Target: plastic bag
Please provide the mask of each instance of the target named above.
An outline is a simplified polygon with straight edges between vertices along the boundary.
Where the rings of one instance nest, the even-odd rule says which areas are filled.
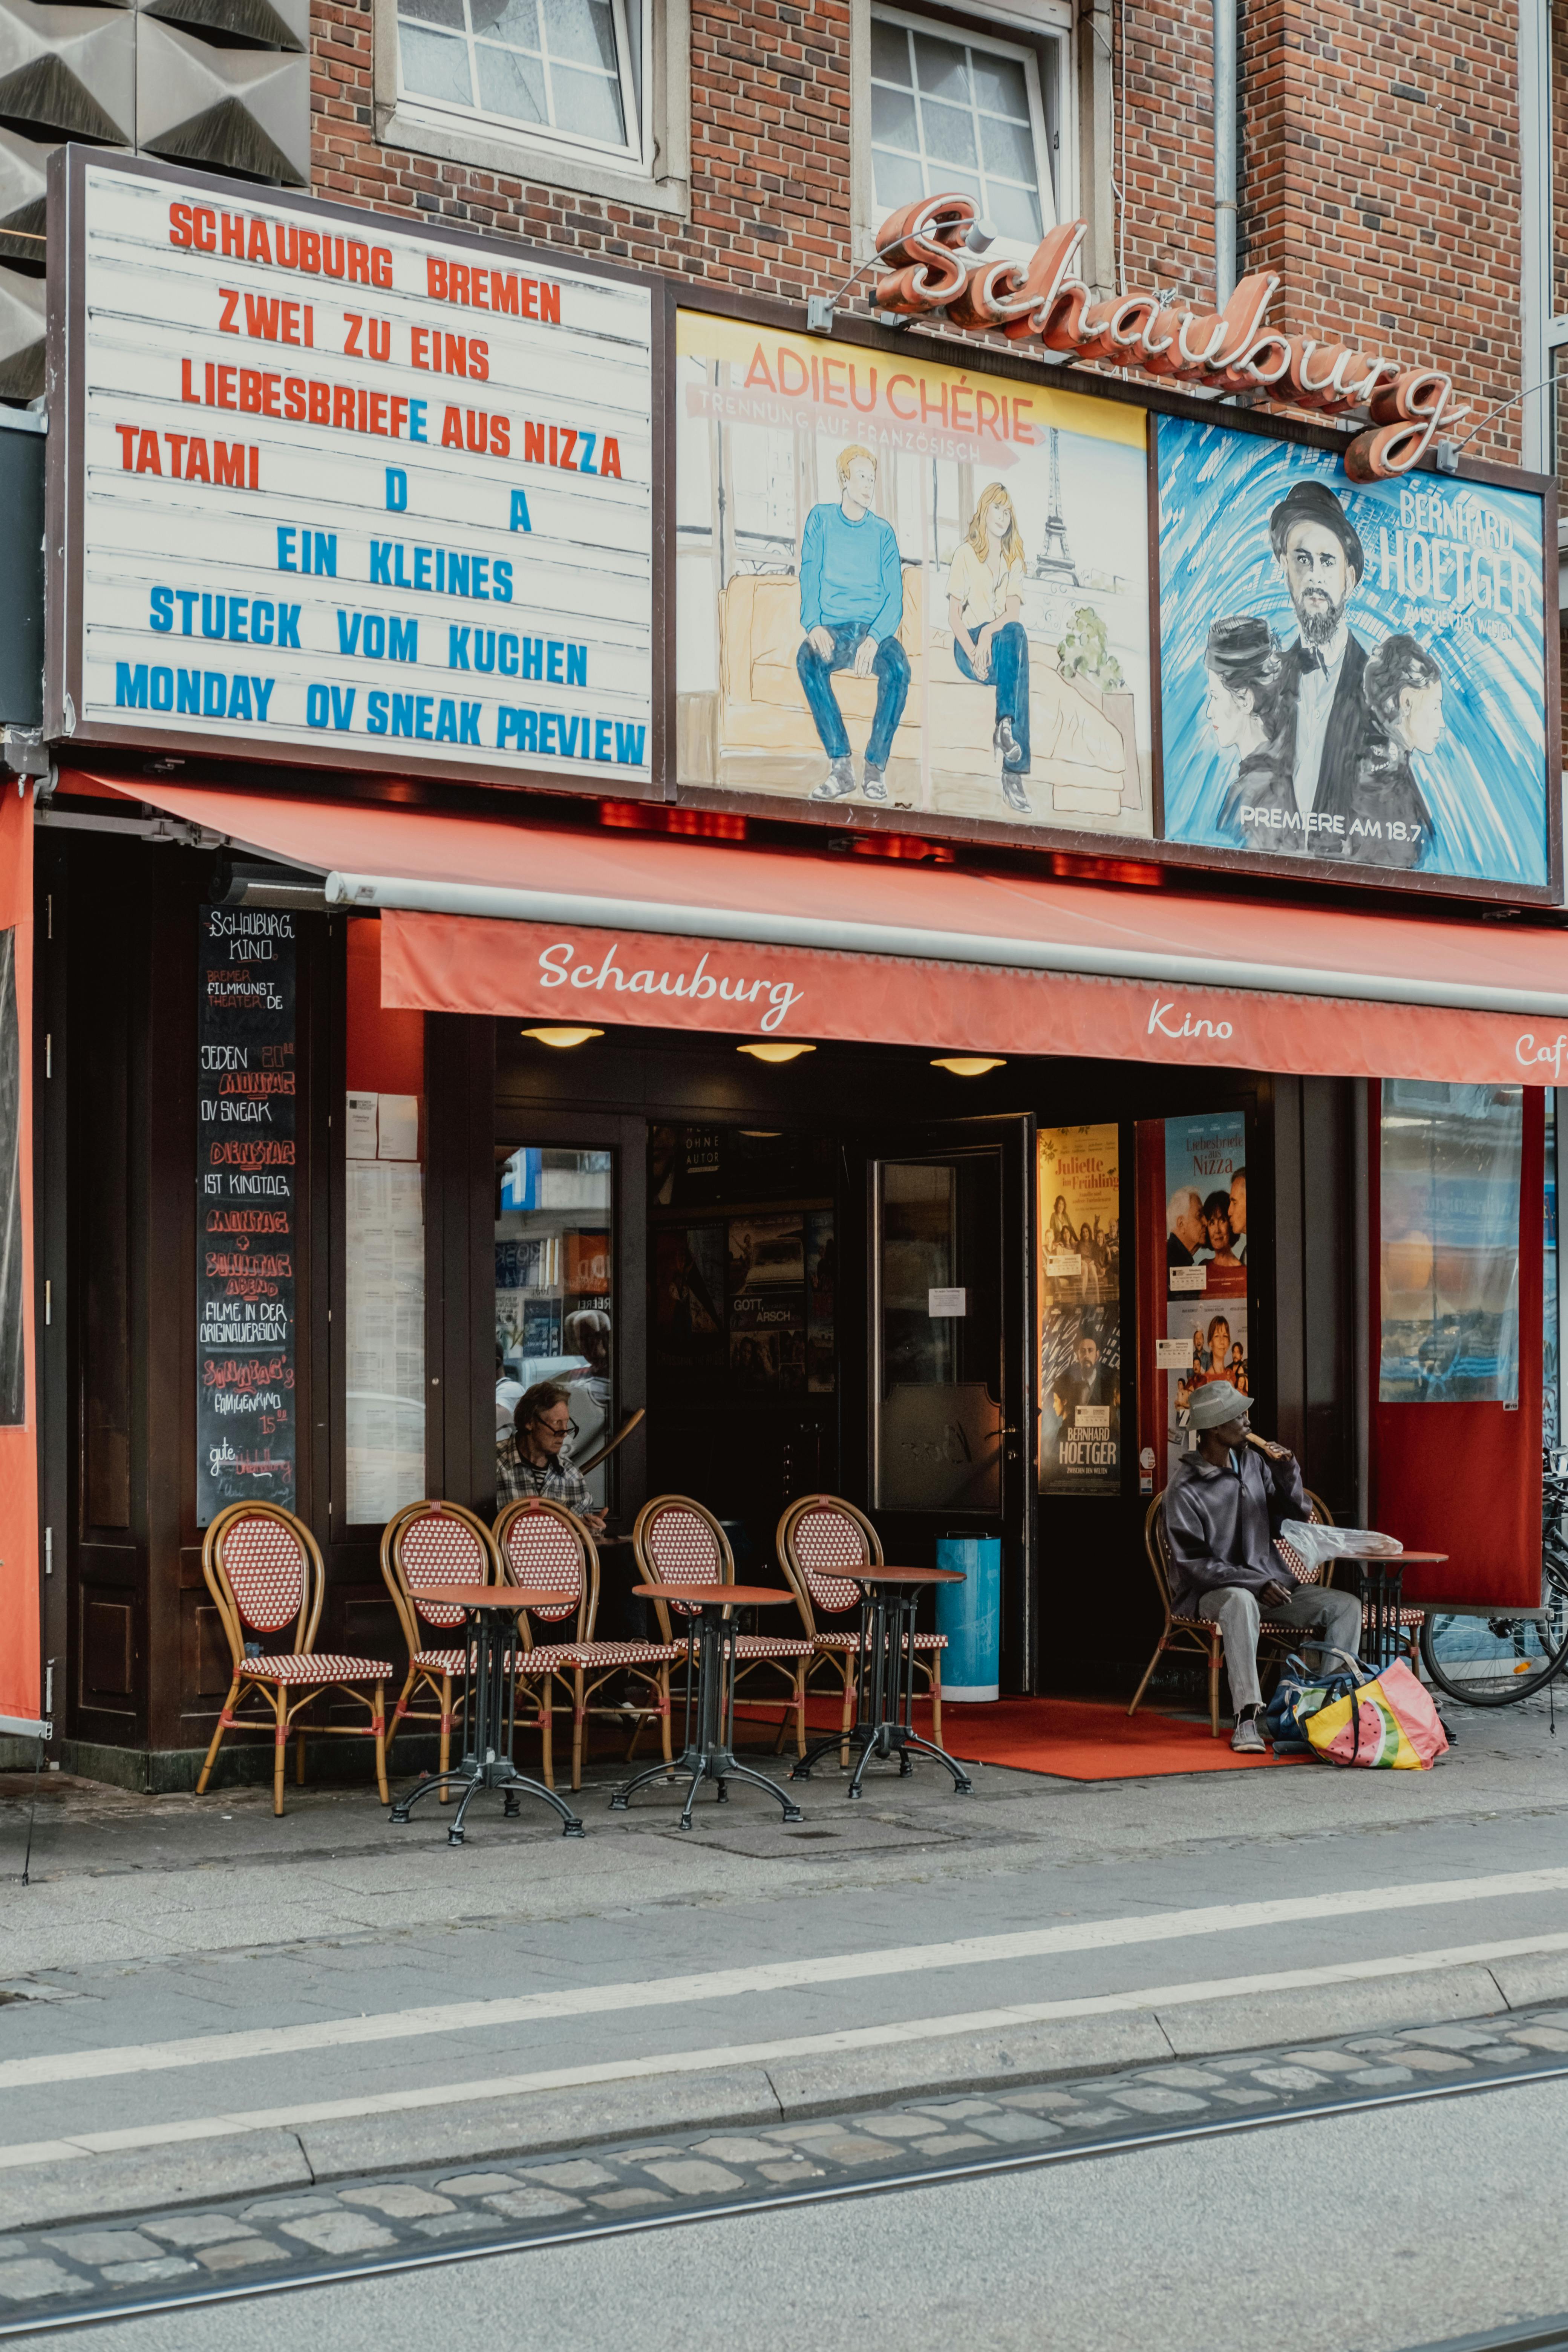
[[[1281,1527],[1279,1538],[1300,1556],[1310,1570],[1319,1569],[1333,1559],[1370,1552],[1381,1555],[1399,1555],[1404,1549],[1400,1540],[1379,1531],[1286,1520]]]

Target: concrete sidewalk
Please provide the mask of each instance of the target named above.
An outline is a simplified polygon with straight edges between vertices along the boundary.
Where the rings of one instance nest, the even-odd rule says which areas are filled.
[[[1487,2015],[1568,1994],[1568,1736],[1553,1738],[1544,1705],[1464,1717],[1453,1759],[1433,1774],[1346,1773],[1316,1767],[1095,1785],[977,1769],[974,1799],[955,1798],[937,1774],[874,1775],[864,1805],[849,1807],[832,1771],[805,1789],[805,1822],[790,1831],[760,1796],[701,1803],[691,1834],[675,1827],[679,1790],[658,1789],[626,1816],[605,1810],[613,1770],[584,1790],[586,1841],[559,1840],[542,1811],[517,1822],[474,1811],[467,1847],[449,1850],[436,1813],[393,1830],[369,1791],[294,1792],[280,1823],[261,1792],[156,1800],[46,1778],[31,1887],[7,1884],[0,1921],[1,2062],[0,2228],[34,2224],[652,2132],[772,2123],[898,2096],[1021,2083],[1331,2034]],[[0,1862],[19,1865],[27,1782],[0,1781]]]

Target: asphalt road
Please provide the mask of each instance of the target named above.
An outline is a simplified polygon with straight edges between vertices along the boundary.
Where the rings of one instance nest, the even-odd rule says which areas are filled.
[[[591,2352],[635,2342],[647,2352],[728,2352],[769,2341],[900,2346],[900,2352],[1240,2352],[1281,2340],[1323,2352],[1399,2352],[1568,2310],[1568,2086],[1551,2083],[1333,2120],[1289,2122],[1240,2141],[1211,2141],[998,2177],[489,2260],[394,2278],[23,2340],[110,2352],[268,2352],[284,2335],[307,2336],[320,2352],[355,2352],[383,2342],[458,2340]]]

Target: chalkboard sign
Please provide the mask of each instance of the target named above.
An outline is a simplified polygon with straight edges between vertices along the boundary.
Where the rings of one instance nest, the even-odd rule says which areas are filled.
[[[294,1507],[296,1454],[296,1143],[295,929],[289,911],[211,907],[201,913],[198,964],[198,1156],[197,1522],[204,1527],[231,1501],[255,1499]]]

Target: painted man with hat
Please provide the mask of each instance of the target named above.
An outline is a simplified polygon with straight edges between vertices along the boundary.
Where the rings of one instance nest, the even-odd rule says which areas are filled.
[[[1363,688],[1368,648],[1349,628],[1345,610],[1365,571],[1363,543],[1340,499],[1321,480],[1299,479],[1269,515],[1269,540],[1296,616],[1299,637],[1285,652],[1294,673],[1295,723],[1287,772],[1301,825],[1301,844],[1310,855],[1342,856],[1349,852],[1358,767],[1370,721]]]
[[[1171,1602],[1174,1614],[1195,1614],[1219,1623],[1236,1718],[1232,1747],[1241,1752],[1263,1752],[1258,1644],[1262,1622],[1321,1632],[1317,1641],[1302,1644],[1310,1653],[1324,1647],[1357,1652],[1363,1626],[1360,1598],[1318,1585],[1304,1587],[1292,1582],[1273,1544],[1285,1520],[1310,1517],[1299,1464],[1288,1449],[1250,1437],[1248,1399],[1229,1383],[1214,1380],[1194,1392],[1187,1417],[1197,1444],[1174,1463],[1163,1504],[1171,1562]]]

